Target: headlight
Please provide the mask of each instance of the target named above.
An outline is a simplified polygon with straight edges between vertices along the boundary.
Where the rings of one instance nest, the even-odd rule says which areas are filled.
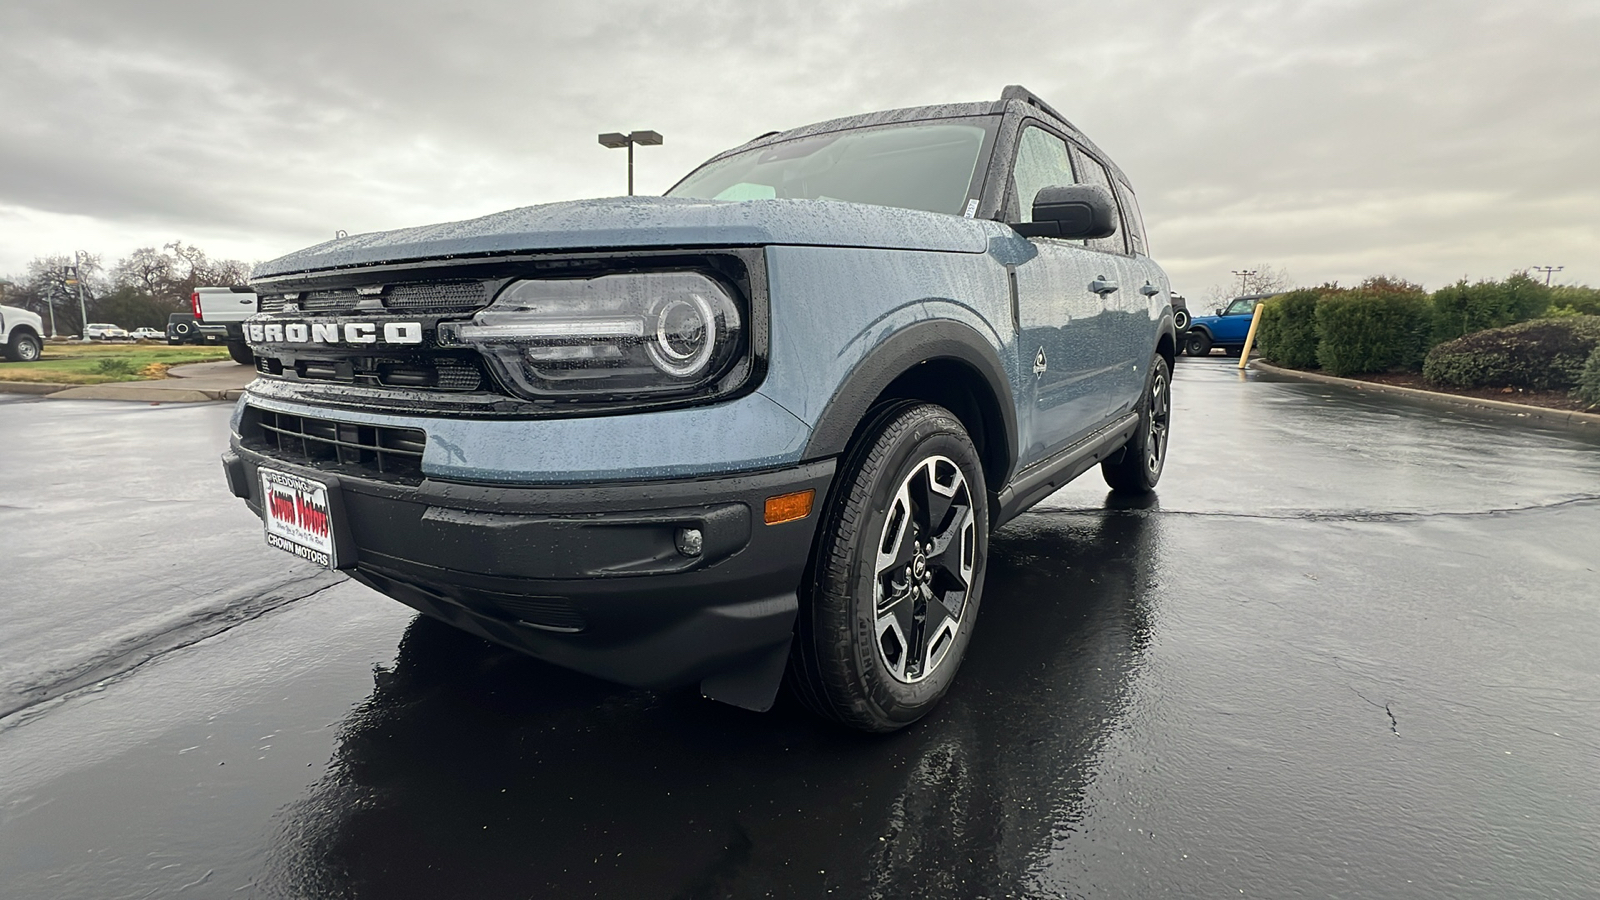
[[[607,275],[589,279],[522,280],[506,285],[491,304],[466,322],[440,323],[440,342],[473,347],[482,353],[505,384],[515,392],[534,399],[582,398],[586,396],[692,393],[717,381],[743,353],[744,329],[740,311],[729,290],[712,277],[698,272],[662,272]]]

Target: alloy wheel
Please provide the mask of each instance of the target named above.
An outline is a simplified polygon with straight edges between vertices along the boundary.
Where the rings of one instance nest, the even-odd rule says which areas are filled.
[[[876,642],[881,662],[896,680],[912,684],[929,677],[945,659],[959,629],[972,581],[977,539],[972,497],[958,464],[944,456],[931,456],[918,462],[900,484],[889,507],[875,557],[874,595],[876,616]]]

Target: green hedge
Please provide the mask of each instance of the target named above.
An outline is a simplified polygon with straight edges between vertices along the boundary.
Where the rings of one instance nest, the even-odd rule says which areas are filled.
[[[1600,345],[1591,353],[1578,377],[1577,385],[1572,392],[1573,396],[1592,405],[1600,405]]]
[[[1434,310],[1434,336],[1436,341],[1446,341],[1485,329],[1501,327],[1543,316],[1551,306],[1552,290],[1524,273],[1515,273],[1503,281],[1481,281],[1470,285],[1464,280],[1434,292],[1432,299]]]
[[[1336,376],[1385,371],[1395,368],[1417,369],[1429,349],[1432,326],[1432,308],[1426,296],[1419,292],[1359,289],[1322,295],[1315,306],[1316,331],[1318,336],[1317,361],[1323,369]]]
[[[1303,289],[1276,296],[1264,301],[1258,329],[1257,342],[1262,355],[1278,364],[1294,368],[1314,368],[1317,364],[1318,339],[1316,329],[1315,309],[1320,295],[1316,290]]]
[[[1600,315],[1600,288],[1593,288],[1585,286],[1560,285],[1550,288],[1550,315]]]
[[[1543,319],[1477,332],[1436,346],[1427,356],[1423,366],[1424,378],[1437,384],[1461,387],[1518,387],[1531,390],[1547,390],[1569,388],[1579,383],[1587,362],[1600,344],[1600,318],[1594,315]]]

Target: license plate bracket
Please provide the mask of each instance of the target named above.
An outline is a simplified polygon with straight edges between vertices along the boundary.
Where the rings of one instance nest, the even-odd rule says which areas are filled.
[[[259,483],[265,536],[268,545],[283,550],[322,567],[335,570],[351,563],[341,551],[341,535],[344,525],[338,483],[260,466],[257,471]]]

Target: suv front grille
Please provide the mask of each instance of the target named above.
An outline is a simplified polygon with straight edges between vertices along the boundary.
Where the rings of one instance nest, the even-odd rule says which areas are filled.
[[[490,284],[477,280],[467,281],[393,284],[381,296],[382,305],[387,309],[412,311],[423,310],[454,311],[475,309],[486,305]],[[364,297],[354,288],[306,291],[298,301],[300,311],[308,313],[346,312],[355,309]],[[263,312],[281,312],[287,307],[287,299],[281,295],[261,296],[259,309]],[[374,293],[371,299],[376,300],[381,295]]]
[[[321,418],[282,413],[247,405],[241,428],[241,437],[246,447],[282,460],[392,479],[421,481],[421,463],[426,437],[422,430],[340,422]]]

